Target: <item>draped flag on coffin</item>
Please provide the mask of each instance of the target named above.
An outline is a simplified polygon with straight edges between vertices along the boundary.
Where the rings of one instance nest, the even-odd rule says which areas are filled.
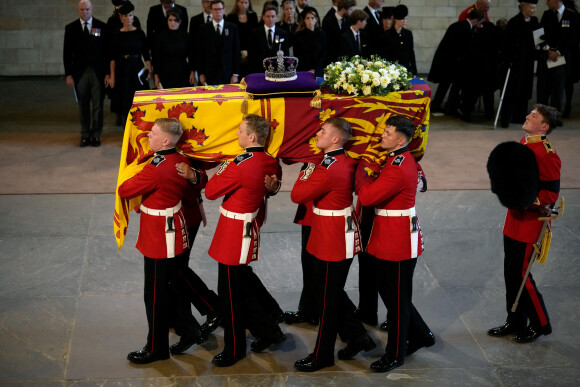
[[[349,121],[353,128],[352,136],[345,147],[351,157],[362,158],[367,162],[380,164],[386,156],[380,148],[380,137],[384,130],[386,120],[392,114],[404,116],[413,120],[417,129],[409,147],[415,158],[420,160],[426,149],[429,121],[430,91],[423,80],[410,90],[392,93],[384,97],[358,97],[323,94],[321,100],[321,108],[310,107],[311,97],[257,99],[248,101],[248,113],[260,115],[273,123],[265,146],[269,153],[287,163],[300,162],[319,162],[323,154],[315,145],[315,135],[324,121],[331,117],[341,117]],[[183,125],[184,134],[177,148],[189,157],[215,163],[230,159],[243,152],[237,141],[236,133],[243,118],[241,107],[245,97],[245,89],[239,85],[214,86],[163,90],[152,90],[137,92],[126,125],[122,148],[117,186],[137,173],[145,166],[152,154],[148,144],[147,136],[157,118],[178,118]],[[130,211],[140,205],[141,197],[128,200],[120,199],[117,194],[115,203],[114,226],[118,248],[122,247],[127,228]]]

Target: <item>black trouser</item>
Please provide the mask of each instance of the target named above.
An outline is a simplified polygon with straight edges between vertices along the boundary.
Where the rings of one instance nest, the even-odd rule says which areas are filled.
[[[104,89],[104,81],[98,78],[92,67],[88,66],[76,85],[75,89],[78,102],[80,123],[81,125],[81,135],[83,138],[96,137],[100,137],[103,126],[103,111]]]
[[[530,272],[518,303],[517,311],[512,313],[511,310],[529,263],[533,250],[533,245],[515,240],[504,235],[504,276],[506,288],[506,308],[508,315],[507,322],[523,329],[527,324],[527,320],[530,319],[530,325],[538,330],[550,323],[549,317],[542,296],[538,290]]]
[[[169,318],[170,313],[179,310],[180,301],[179,300],[180,295],[171,284],[176,279],[178,266],[186,259],[184,254],[180,254],[174,258],[165,258],[157,259],[144,257],[144,299],[149,330],[147,340],[146,349],[152,353],[161,356],[168,355],[169,347],[168,335],[169,333]],[[184,335],[193,335],[199,330],[199,326],[189,310],[189,315],[181,310],[173,321],[177,323],[176,331],[179,330],[179,334]]]
[[[301,225],[301,259],[303,282],[303,286],[298,306],[298,310],[305,319],[309,321],[317,318],[318,314],[316,304],[314,285],[314,263],[316,259],[313,255],[308,252],[306,248],[311,230],[310,226]]]
[[[423,340],[424,336],[428,334],[430,330],[412,303],[412,282],[416,259],[410,259],[402,261],[388,261],[375,258],[376,262],[376,273],[379,292],[387,307],[388,340],[386,348],[386,356],[391,361],[395,360],[404,361],[408,339],[410,342]]]
[[[355,317],[352,303],[344,290],[345,284],[352,259],[347,259],[340,261],[324,261],[316,259],[314,266],[315,289],[320,323],[316,342],[313,353],[316,358],[322,361],[334,360],[334,348],[338,332],[344,342],[354,340],[366,334],[364,326]]]
[[[256,284],[255,275],[250,267],[246,265],[226,265],[219,262],[218,283],[218,292],[223,311],[224,342],[225,346],[223,351],[227,356],[240,357],[245,356],[246,350],[246,337],[245,330],[247,326],[255,337],[272,337],[279,333],[280,329],[269,314],[265,311],[255,294]]]
[[[186,262],[178,268],[178,274],[180,278],[179,285],[179,289],[185,296],[187,304],[191,303],[203,316],[210,314],[215,314],[219,312],[219,297],[214,291],[209,289],[205,283],[189,266],[189,262],[191,249],[186,252]],[[191,244],[193,245],[199,226],[199,224],[195,226],[188,228],[189,238]]]

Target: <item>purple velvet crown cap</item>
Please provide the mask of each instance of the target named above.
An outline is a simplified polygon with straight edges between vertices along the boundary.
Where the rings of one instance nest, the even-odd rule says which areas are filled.
[[[270,57],[263,60],[263,64],[265,71],[265,78],[267,81],[278,82],[282,82],[291,81],[297,79],[296,71],[298,63],[298,58],[294,57],[283,57],[283,50],[277,52],[277,57]]]

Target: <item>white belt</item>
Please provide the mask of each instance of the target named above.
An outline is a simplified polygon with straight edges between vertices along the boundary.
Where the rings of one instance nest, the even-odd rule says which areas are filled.
[[[237,220],[241,220],[244,222],[242,230],[242,245],[240,257],[240,264],[247,264],[248,254],[252,238],[251,227],[254,220],[258,213],[259,209],[252,213],[238,213],[226,210],[221,205],[219,209],[222,215],[228,218]],[[260,238],[257,234],[255,238]]]
[[[355,235],[356,221],[352,215],[354,207],[350,206],[346,208],[341,210],[332,210],[320,209],[313,206],[313,213],[317,215],[333,217],[336,216],[344,217],[345,221],[345,238],[346,254],[346,258],[353,258],[354,256],[355,244],[354,246],[355,239]]]
[[[393,210],[381,209],[375,208],[375,214],[380,216],[391,217],[411,217],[416,215],[415,208],[413,207],[414,208],[398,210]]]
[[[165,225],[165,234],[167,254],[167,258],[171,258],[175,257],[175,233],[173,215],[181,209],[182,205],[181,201],[173,207],[161,210],[159,209],[152,209],[147,207],[142,204],[140,205],[140,209],[143,213],[154,216],[163,216],[166,218]]]
[[[379,216],[390,217],[408,217],[410,222],[410,232],[411,254],[411,258],[416,258],[418,255],[419,229],[418,225],[416,230],[413,230],[413,223],[412,218],[416,216],[415,206],[413,208],[398,210],[393,210],[381,209],[375,208],[375,214]]]

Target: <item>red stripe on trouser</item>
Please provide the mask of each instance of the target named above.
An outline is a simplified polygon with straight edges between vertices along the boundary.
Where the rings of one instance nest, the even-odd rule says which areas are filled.
[[[539,319],[542,327],[547,325],[547,319],[535,288],[528,277],[526,280],[525,286]],[[526,244],[526,248],[524,260],[524,265],[522,269],[522,279],[527,270],[531,256],[533,252],[533,244]]]
[[[233,355],[235,358],[236,354],[236,344],[235,329],[233,311],[233,304],[231,296],[232,295],[231,290],[230,272],[230,268],[228,267],[227,266],[228,274],[228,285],[230,304],[230,309],[232,321],[232,327],[233,343],[234,353]]]
[[[316,350],[316,357],[318,357],[318,353],[320,348],[321,342],[322,331],[324,323],[325,312],[326,300],[326,296],[327,286],[328,276],[329,262],[327,262],[326,274],[324,292],[323,305],[323,309],[320,323],[320,327],[318,337],[318,346]]]
[[[401,293],[400,284],[401,263],[399,260],[398,267],[398,273],[397,294],[397,332],[396,337],[397,335],[396,341],[397,345],[396,350],[395,359],[399,359],[399,351],[400,323],[400,312],[401,314],[400,305],[400,291]]]
[[[214,310],[208,302],[197,292],[195,288],[187,279],[183,274],[181,269],[180,268],[179,273],[180,275],[194,293],[199,296],[199,297],[208,307],[208,308],[212,310],[212,312],[216,312]]]
[[[157,262],[158,260],[156,258],[155,263],[154,285],[153,303],[152,310],[152,328],[151,349],[151,353],[154,353],[155,333],[155,321],[156,299],[157,271]]]

